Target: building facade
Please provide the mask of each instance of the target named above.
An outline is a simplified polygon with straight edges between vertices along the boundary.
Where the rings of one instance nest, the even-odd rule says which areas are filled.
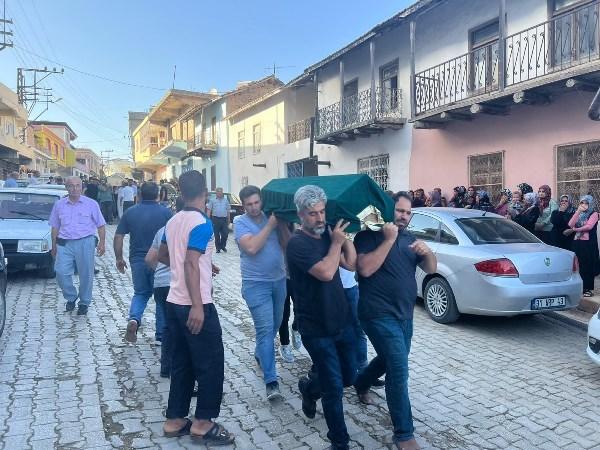
[[[414,134],[410,167],[410,187],[429,189],[440,186],[447,195],[455,185],[473,185],[496,196],[503,187],[515,188],[518,183],[527,182],[537,188],[544,184],[551,185],[554,197],[566,193],[577,196],[591,192],[600,196],[600,126],[587,118],[587,111],[595,91],[600,85],[600,69],[599,2],[578,0],[478,0],[476,9],[468,0],[442,1],[414,20],[414,73],[412,77]]]
[[[97,177],[101,177],[102,167],[102,163],[101,159],[92,149],[84,148],[75,148],[75,155],[76,163],[80,166],[78,169],[85,172],[90,176]]]
[[[18,103],[17,94],[10,90],[7,86],[0,84],[0,176],[4,179],[9,172],[18,171],[22,168],[30,166],[35,160],[33,149],[28,145],[27,136],[27,112],[23,106]]]

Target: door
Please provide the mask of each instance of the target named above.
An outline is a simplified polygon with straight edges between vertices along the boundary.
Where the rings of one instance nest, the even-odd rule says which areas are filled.
[[[378,110],[380,110],[384,116],[393,111],[396,111],[399,103],[398,98],[398,61],[396,61],[381,68],[381,86],[378,98]]]
[[[415,212],[412,217],[407,229],[416,239],[424,241],[434,253],[437,253],[439,242],[440,228],[441,222],[433,217]],[[422,290],[423,281],[426,275],[424,271],[418,267],[415,274],[419,293],[422,294],[421,290]]]
[[[499,40],[499,21],[497,20],[486,25],[480,27],[471,32],[470,38],[472,51],[470,53],[470,87],[472,91],[489,91],[498,87],[498,62]]]
[[[342,126],[345,127],[351,126],[357,122],[359,113],[358,90],[358,79],[354,79],[344,85],[344,92],[342,102]]]

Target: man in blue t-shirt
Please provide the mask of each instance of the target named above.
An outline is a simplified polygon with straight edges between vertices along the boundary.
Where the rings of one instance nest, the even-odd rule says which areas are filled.
[[[267,217],[262,210],[262,203],[260,195],[260,189],[254,186],[246,186],[240,192],[239,196],[246,212],[234,219],[234,235],[240,250],[242,286],[242,295],[248,306],[255,326],[256,336],[255,358],[263,370],[264,379],[268,400],[281,400],[282,396],[279,389],[277,372],[275,362],[275,345],[274,341],[282,320],[286,294],[286,275],[284,257],[277,230],[278,222],[274,215]]]
[[[142,202],[127,209],[124,213],[117,227],[113,243],[116,260],[116,267],[120,273],[124,273],[128,266],[123,258],[123,241],[126,234],[130,234],[129,261],[131,266],[134,289],[134,294],[132,298],[125,337],[128,342],[136,342],[138,329],[149,298],[153,295],[154,271],[146,265],[144,260],[158,230],[166,225],[172,214],[170,210],[158,203],[158,185],[153,182],[145,182],[140,189]],[[156,338],[158,342],[161,336],[160,332],[163,328],[165,319],[162,309],[157,308],[156,317]]]
[[[394,223],[385,224],[382,231],[364,231],[359,233],[354,240],[357,256],[357,266],[360,286],[358,314],[363,328],[377,352],[377,356],[359,374],[355,383],[356,390],[363,403],[370,403],[368,392],[374,381],[386,373],[386,398],[394,429],[394,442],[399,449],[414,450],[419,448],[414,438],[414,429],[408,390],[408,362],[413,326],[413,311],[417,295],[415,272],[417,265],[428,274],[436,273],[437,263],[435,255],[423,241],[417,240],[406,230],[412,216],[410,195],[401,191],[394,196],[395,206]]]

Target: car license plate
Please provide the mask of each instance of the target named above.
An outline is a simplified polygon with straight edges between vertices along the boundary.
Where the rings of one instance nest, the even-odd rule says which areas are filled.
[[[552,309],[566,306],[566,297],[561,296],[559,297],[553,297],[533,299],[531,302],[531,309],[534,310]]]

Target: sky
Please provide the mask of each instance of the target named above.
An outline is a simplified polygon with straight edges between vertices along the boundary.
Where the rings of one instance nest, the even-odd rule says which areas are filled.
[[[148,111],[174,84],[177,89],[205,91],[215,87],[220,93],[233,89],[238,81],[255,80],[271,74],[275,63],[277,75],[284,83],[300,74],[304,69],[346,45],[373,27],[410,5],[413,0],[307,0],[300,2],[285,0],[168,0],[5,0],[8,19],[13,19],[13,47],[0,51],[0,82],[16,90],[17,67],[64,69],[64,74],[51,74],[40,86],[51,88],[55,102],[44,113],[45,103],[39,103],[30,114],[30,121],[41,113],[39,120],[66,121],[78,136],[74,146],[92,148],[99,156],[122,157],[130,156],[127,111]]]

